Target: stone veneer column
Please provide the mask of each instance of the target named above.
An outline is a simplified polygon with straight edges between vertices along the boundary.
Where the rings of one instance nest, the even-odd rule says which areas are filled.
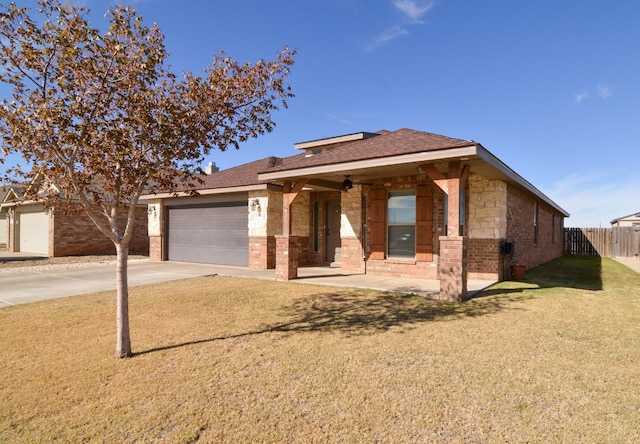
[[[439,237],[440,245],[439,270],[440,289],[439,298],[443,300],[452,301],[462,301],[467,299],[467,278],[468,274],[467,255],[467,238],[462,236],[443,236]]]
[[[284,235],[276,235],[276,249],[277,253],[276,258],[276,281],[286,281],[297,278],[298,264],[298,251],[297,244],[298,240],[296,236]]]

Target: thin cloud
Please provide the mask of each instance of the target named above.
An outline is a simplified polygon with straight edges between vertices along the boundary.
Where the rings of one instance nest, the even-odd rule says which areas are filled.
[[[611,88],[607,85],[603,84],[598,84],[597,87],[598,94],[601,98],[605,99],[611,96],[613,92]]]
[[[375,114],[362,113],[358,113],[338,114],[332,113],[327,115],[328,118],[350,126],[356,126],[361,125],[357,122],[375,117]]]
[[[574,102],[576,103],[580,103],[589,97],[589,94],[586,90],[574,95]]]
[[[602,99],[606,99],[610,97],[613,93],[613,89],[608,85],[602,83],[596,84],[596,89],[595,94]],[[574,103],[580,103],[590,97],[590,91],[584,90],[574,95]]]
[[[388,29],[381,34],[377,37],[366,47],[366,51],[370,52],[378,48],[399,37],[408,35],[409,31],[399,25],[395,25]]]
[[[598,172],[578,172],[567,176],[555,183],[548,189],[541,190],[572,215],[565,222],[566,227],[609,227],[611,220],[640,210],[638,206],[637,194],[640,187],[640,177],[620,177],[616,173]]]
[[[403,14],[405,19],[401,23],[414,25],[423,23],[422,19],[435,5],[434,1],[427,2],[415,0],[393,0],[392,5]],[[399,37],[405,36],[409,34],[409,30],[400,24],[395,24],[376,37],[368,44],[363,48],[367,52],[371,52]]]
[[[434,2],[423,3],[413,0],[395,0],[393,3],[394,6],[404,14],[411,22],[418,23],[422,23],[421,18],[434,7]]]
[[[351,126],[355,126],[355,124],[351,121],[347,119],[333,114],[329,114],[327,117],[332,120],[334,120],[347,125]]]

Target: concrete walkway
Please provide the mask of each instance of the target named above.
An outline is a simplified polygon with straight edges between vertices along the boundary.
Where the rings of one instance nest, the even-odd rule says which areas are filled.
[[[617,258],[613,258],[613,259],[622,264],[626,266],[632,270],[638,273],[640,273],[640,258],[620,257],[615,257]]]
[[[116,288],[115,263],[77,266],[50,266],[0,269],[0,307],[55,298],[86,294],[103,291],[112,291]],[[275,270],[253,270],[242,267],[176,262],[154,262],[147,260],[130,260],[128,269],[129,287],[194,277],[212,275],[229,276],[268,280],[275,280]],[[384,277],[348,272],[339,268],[321,267],[300,267],[297,283],[362,288],[435,296],[439,291],[439,280],[434,280]],[[467,289],[473,294],[491,285],[495,281],[477,280],[469,280]],[[5,257],[7,253],[0,253],[0,262]]]

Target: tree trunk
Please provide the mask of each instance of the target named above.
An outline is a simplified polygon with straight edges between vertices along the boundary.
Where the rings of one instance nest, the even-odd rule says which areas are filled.
[[[128,273],[127,268],[129,251],[127,246],[120,244],[116,244],[117,260],[116,270],[117,274],[117,329],[116,358],[130,357],[132,354],[129,327],[128,298]]]

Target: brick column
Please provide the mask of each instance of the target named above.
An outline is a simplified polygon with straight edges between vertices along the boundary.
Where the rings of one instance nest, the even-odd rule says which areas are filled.
[[[467,253],[467,238],[462,236],[442,236],[439,238],[440,244],[439,269],[440,289],[439,298],[443,300],[452,301],[462,301],[467,299],[467,278],[468,274]]]
[[[158,235],[156,236],[149,236],[149,259],[152,261],[163,261],[162,252],[162,236]]]
[[[276,281],[286,281],[297,278],[298,264],[298,257],[297,244],[298,240],[296,236],[284,235],[276,235]]]

